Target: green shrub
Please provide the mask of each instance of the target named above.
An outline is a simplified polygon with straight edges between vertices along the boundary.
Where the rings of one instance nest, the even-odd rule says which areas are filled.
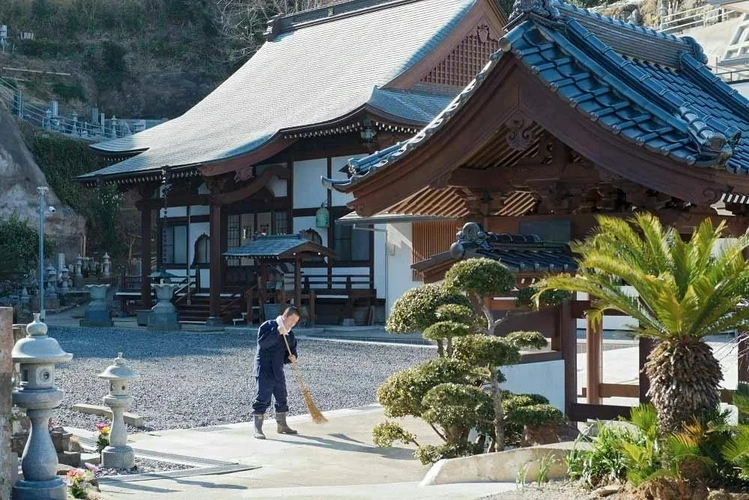
[[[435,358],[416,367],[398,372],[389,377],[377,390],[377,400],[384,408],[386,416],[397,417],[409,416],[421,417],[424,410],[422,400],[431,389],[441,384],[448,383],[470,383],[472,370],[464,364],[448,358]]]
[[[542,308],[554,306],[560,304],[572,296],[572,293],[567,291],[551,290],[547,290],[540,293],[538,307]],[[530,309],[532,309],[536,307],[533,297],[537,294],[538,290],[533,285],[525,288],[518,290],[516,298],[516,307]]]
[[[562,412],[557,408],[547,404],[536,404],[534,405],[522,406],[515,409],[512,414],[507,416],[519,425],[528,426],[558,425],[563,422],[564,416]]]
[[[437,311],[440,306],[452,304],[470,307],[470,303],[462,292],[448,290],[438,284],[427,284],[407,291],[396,300],[386,323],[386,330],[390,333],[403,334],[407,333],[422,332],[429,326],[439,321]]]
[[[459,290],[464,293],[482,298],[509,292],[515,288],[515,279],[509,269],[498,261],[486,258],[472,258],[456,262],[445,274],[444,284],[447,289]]]

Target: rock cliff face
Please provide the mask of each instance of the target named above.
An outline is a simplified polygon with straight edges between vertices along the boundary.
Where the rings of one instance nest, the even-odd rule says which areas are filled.
[[[27,148],[13,118],[4,107],[0,104],[0,220],[5,220],[15,212],[20,218],[28,220],[35,228],[39,224],[37,186],[48,186],[45,176],[36,163],[33,156]],[[46,198],[48,204],[55,207],[56,213],[47,215],[45,222],[45,233],[56,241],[56,251],[65,253],[69,262],[80,252],[82,238],[85,233],[85,220],[71,209],[62,205],[56,194],[50,189]]]

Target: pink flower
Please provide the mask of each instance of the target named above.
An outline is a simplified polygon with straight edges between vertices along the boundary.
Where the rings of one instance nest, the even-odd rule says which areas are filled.
[[[96,426],[97,430],[101,431],[104,427],[108,427],[108,424],[106,423],[97,423]]]

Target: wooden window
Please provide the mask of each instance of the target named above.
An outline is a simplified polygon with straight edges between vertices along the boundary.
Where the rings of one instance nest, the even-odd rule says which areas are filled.
[[[285,211],[273,211],[274,223],[274,234],[279,235],[289,234],[288,225],[288,213]]]
[[[241,225],[241,219],[239,213],[234,215],[229,215],[227,223],[227,244],[228,248],[233,248],[241,246],[241,233],[240,229]]]
[[[165,227],[164,231],[162,261],[165,264],[187,264],[187,240],[187,225],[174,225]]]
[[[335,235],[333,248],[336,254],[336,260],[339,262],[369,262],[371,255],[371,245],[372,233],[369,226],[365,229],[354,229],[354,227],[349,225],[340,225],[335,227]]]
[[[456,241],[456,235],[458,227],[455,221],[430,221],[426,222],[414,222],[412,226],[412,264],[428,259],[432,256],[449,250],[452,243]],[[424,276],[414,270],[412,276],[414,281],[422,281]]]

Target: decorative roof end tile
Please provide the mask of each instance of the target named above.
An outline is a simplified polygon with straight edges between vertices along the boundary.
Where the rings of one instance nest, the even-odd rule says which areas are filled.
[[[506,29],[509,31],[522,21],[527,15],[531,14],[554,21],[560,20],[561,16],[558,6],[562,3],[558,0],[515,0],[513,6],[513,10],[509,18]]]
[[[692,54],[695,59],[700,62],[704,64],[708,63],[708,59],[701,45],[692,37],[684,36],[680,38],[689,45],[692,49]]]
[[[717,164],[723,165],[733,155],[733,148],[740,137],[740,131],[730,126],[728,126],[708,117],[702,116],[695,110],[683,106],[679,108],[679,116],[686,122],[688,132],[697,147],[700,154],[708,158],[714,159]],[[716,130],[717,126],[724,130],[720,131]]]

